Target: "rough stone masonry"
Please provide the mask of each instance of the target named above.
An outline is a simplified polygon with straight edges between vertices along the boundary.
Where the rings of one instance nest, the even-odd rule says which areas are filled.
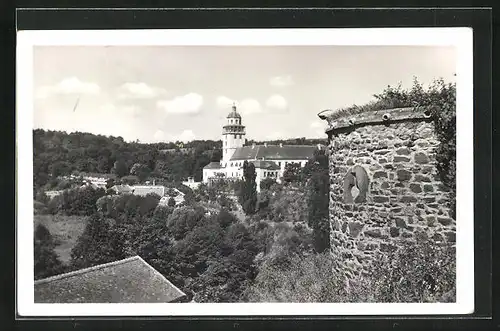
[[[330,208],[331,241],[332,253],[339,259],[346,274],[350,279],[360,272],[369,272],[369,264],[376,251],[386,252],[395,249],[399,239],[413,240],[419,236],[425,236],[437,242],[455,242],[456,224],[451,215],[448,205],[450,197],[447,189],[440,180],[436,169],[435,150],[438,143],[429,111],[415,108],[390,109],[392,110],[373,111],[355,115],[344,115],[329,123],[328,135],[329,139]]]

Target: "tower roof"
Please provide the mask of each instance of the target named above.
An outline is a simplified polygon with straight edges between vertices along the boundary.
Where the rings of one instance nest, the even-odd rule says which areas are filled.
[[[227,118],[241,118],[241,115],[236,111],[236,107],[234,103],[233,102],[232,111],[228,114]]]

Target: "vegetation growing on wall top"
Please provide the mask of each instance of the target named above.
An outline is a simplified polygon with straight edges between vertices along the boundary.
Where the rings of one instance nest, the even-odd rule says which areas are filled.
[[[431,116],[434,123],[435,131],[440,143],[436,152],[436,156],[438,173],[442,182],[450,191],[452,195],[450,200],[452,204],[450,207],[452,211],[452,217],[455,218],[456,165],[456,83],[445,83],[443,79],[435,80],[426,90],[415,77],[412,88],[408,89],[403,89],[400,83],[397,87],[388,86],[382,93],[374,95],[375,100],[365,105],[360,106],[356,105],[338,110],[328,118],[331,120],[347,115],[351,115],[380,110],[389,109],[411,107],[418,107],[429,108],[431,111]]]

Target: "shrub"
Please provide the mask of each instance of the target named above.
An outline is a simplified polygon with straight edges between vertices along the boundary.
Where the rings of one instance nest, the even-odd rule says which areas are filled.
[[[57,255],[54,250],[55,243],[49,230],[45,226],[38,224],[35,230],[34,237],[34,278],[39,279],[49,277],[64,272],[64,266]]]
[[[367,280],[370,284],[377,302],[430,302],[455,301],[455,281],[456,269],[455,248],[448,244],[438,244],[428,239],[422,239],[417,242],[402,241],[399,245],[400,248],[384,254],[378,254],[375,258]]]
[[[290,259],[289,263],[266,262],[261,268],[253,284],[248,290],[246,294],[247,300],[251,302],[343,302],[347,297],[347,293],[344,281],[340,275],[334,272],[334,268],[335,264],[333,258],[328,254],[318,254],[304,257],[295,255]]]

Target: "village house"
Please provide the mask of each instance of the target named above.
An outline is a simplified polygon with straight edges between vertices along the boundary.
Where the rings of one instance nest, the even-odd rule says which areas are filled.
[[[176,206],[181,204],[184,202],[185,198],[184,199],[185,194],[175,188],[167,188],[164,196],[160,199],[159,204],[159,205],[163,206],[167,206],[170,199],[173,198]]]
[[[269,144],[245,146],[245,127],[242,123],[242,117],[237,111],[234,104],[232,110],[226,117],[227,121],[223,128],[222,134],[223,152],[222,160],[219,162],[212,162],[203,168],[203,183],[209,183],[216,178],[225,178],[229,180],[243,179],[243,163],[246,161],[254,164],[256,172],[256,176],[257,190],[260,191],[260,181],[266,178],[271,178],[279,182],[281,181],[285,168],[288,164],[298,164],[303,168],[308,161],[314,157],[314,151],[317,149],[324,149],[322,145],[313,146],[309,145],[267,145]]]
[[[188,187],[193,190],[197,189],[200,186],[201,182],[195,182],[194,177],[188,177],[187,181],[182,182],[182,184]]]
[[[46,191],[45,194],[49,199],[52,199],[57,196],[61,195],[64,191],[62,190],[57,190],[55,191]]]

